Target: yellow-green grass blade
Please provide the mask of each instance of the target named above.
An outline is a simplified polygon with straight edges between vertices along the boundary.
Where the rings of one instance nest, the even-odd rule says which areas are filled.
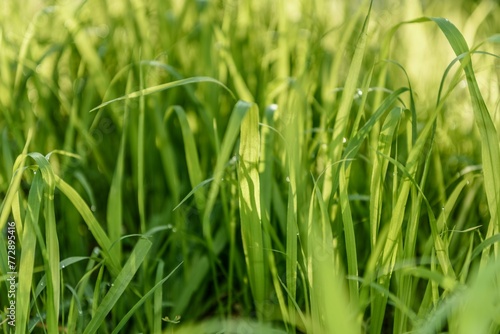
[[[433,122],[429,122],[422,131],[411,151],[407,160],[406,167],[402,167],[406,172],[404,175],[402,182],[398,190],[398,194],[389,225],[388,235],[382,255],[380,265],[384,273],[378,280],[381,286],[388,288],[390,280],[398,252],[400,236],[406,206],[410,189],[412,185],[416,185],[414,178],[420,159],[421,153],[424,148],[433,126]],[[372,318],[371,333],[379,333],[381,329],[387,301],[387,296],[377,294],[372,304]],[[397,162],[389,157],[385,158],[392,161],[397,165]]]
[[[220,188],[221,181],[225,167],[240,131],[240,125],[250,107],[249,102],[238,101],[234,107],[226,129],[213,173],[213,177],[214,179],[209,190],[206,204],[202,219],[203,234],[206,240],[210,255],[214,253],[213,246],[213,240],[211,229],[210,215],[215,204]]]
[[[38,225],[39,215],[43,195],[44,185],[41,174],[39,172],[33,180],[28,199],[27,213],[25,219],[23,235],[23,239],[20,245],[22,251],[19,266],[18,287],[16,299],[17,300],[16,309],[16,316],[17,320],[16,333],[24,334],[26,330],[26,325],[28,321],[30,302],[30,295],[33,277],[35,259],[36,245],[36,235],[35,226]]]
[[[342,264],[337,263],[338,259],[333,248],[334,240],[328,217],[328,211],[316,182],[311,197],[308,218],[308,237],[310,241],[308,245],[308,279],[311,308],[313,332],[324,333],[360,333],[360,329],[356,321],[357,300],[356,299],[357,291],[349,298],[342,280],[343,276]]]
[[[360,34],[349,70],[339,108],[335,120],[332,137],[329,143],[329,150],[327,166],[337,162],[341,158],[343,146],[343,142],[347,129],[354,94],[356,90],[358,81],[362,66],[367,39],[367,33],[372,3],[370,0],[370,5]],[[333,185],[333,179],[338,177],[336,176],[338,168],[329,168],[326,170],[322,193],[327,204],[335,191]]]
[[[139,308],[143,305],[145,301],[153,295],[157,295],[161,297],[161,289],[162,285],[172,276],[183,263],[181,262],[165,277],[163,279],[157,280],[157,283],[145,294],[141,298],[127,313],[122,319],[118,325],[113,330],[112,334],[116,334],[120,332],[129,320]],[[158,316],[161,321],[161,298],[159,300],[159,312]],[[161,325],[155,332],[161,333]]]
[[[251,104],[247,113],[241,124],[241,128],[238,171],[239,193],[239,203],[241,223],[241,229],[243,245],[249,278],[257,310],[258,318],[263,319],[266,315],[264,312],[264,304],[268,288],[267,276],[268,269],[265,260],[263,244],[261,212],[261,193],[258,166],[259,168],[260,146],[259,121],[259,110],[255,104]]]
[[[23,173],[25,161],[27,157],[28,148],[31,142],[33,132],[30,130],[28,134],[22,154],[17,157],[13,167],[12,173],[13,177],[8,187],[7,192],[0,208],[0,230],[3,230],[7,221],[9,215],[11,211],[12,204],[17,193],[19,189]],[[9,270],[5,270],[6,273]]]
[[[104,322],[106,317],[123,294],[146,257],[152,244],[147,238],[140,238],[130,255],[122,270],[119,273],[111,285],[111,287],[99,305],[94,316],[85,329],[84,334],[96,333]]]
[[[282,244],[280,240],[275,227],[271,225],[273,189],[274,178],[273,174],[274,168],[274,154],[273,150],[274,138],[274,119],[273,119],[277,106],[271,105],[266,108],[263,122],[261,125],[261,150],[260,169],[261,203],[264,247],[269,265],[272,282],[283,320],[286,326],[288,326],[289,318],[284,295],[281,286],[279,279],[279,274],[277,265],[274,254],[273,241],[278,245]],[[274,246],[281,250],[283,250],[283,246]]]
[[[241,99],[249,102],[253,102],[254,98],[241,75],[231,54],[231,53],[226,50],[229,46],[227,39],[222,31],[216,28],[213,30],[218,41],[218,43],[224,46],[220,48],[221,58],[225,61],[226,65],[234,83],[237,96]]]
[[[350,168],[344,166],[340,169],[339,180],[339,198],[345,237],[347,260],[347,267],[348,275],[354,277],[358,277],[358,264],[354,226],[349,199],[348,191]],[[359,297],[359,290],[358,281],[354,280],[350,280],[348,283],[349,287],[349,293],[352,303],[357,304]]]
[[[370,186],[370,239],[372,248],[374,248],[377,243],[378,233],[382,211],[382,193],[388,166],[388,161],[384,159],[379,154],[375,154],[373,164]],[[391,152],[393,137],[403,111],[399,108],[393,108],[386,118],[379,135],[377,151],[387,156],[389,156]]]
[[[65,27],[71,35],[77,48],[91,75],[92,80],[96,87],[99,94],[103,97],[108,89],[110,80],[107,75],[108,72],[104,69],[104,65],[89,36],[82,27],[83,24],[76,15],[78,14],[79,8],[85,4],[84,2],[78,4],[72,3],[67,3],[57,7],[57,13],[62,23],[63,21]]]
[[[497,301],[500,297],[497,281],[497,277],[500,270],[500,261],[495,260],[489,262],[472,281],[468,288],[465,292],[462,300],[461,307],[457,307],[456,322],[456,333],[462,334],[474,332],[475,333],[498,333],[500,326],[500,307]]]
[[[477,82],[469,55],[463,59],[460,60],[465,66],[464,70],[466,77],[475,117],[477,127],[478,127],[481,139],[481,148],[485,190],[491,219],[491,223],[489,227],[487,236],[491,236],[499,231],[500,227],[500,175],[498,172],[500,169],[500,144],[498,134],[490,114],[482,96]],[[445,35],[454,51],[457,56],[470,52],[465,40],[460,32],[452,23],[445,19],[441,18],[428,18],[436,23]],[[487,251],[484,253],[487,258]]]
[[[85,202],[76,191],[76,190],[55,174],[55,183],[57,188],[69,199],[80,214],[92,234],[101,248],[104,257],[106,261],[106,264],[112,275],[116,277],[120,271],[121,267],[119,263],[114,258],[110,256],[109,251],[111,248],[112,244],[109,238]]]

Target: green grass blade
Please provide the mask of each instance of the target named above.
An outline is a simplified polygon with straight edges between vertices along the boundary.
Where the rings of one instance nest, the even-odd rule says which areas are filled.
[[[162,305],[163,297],[163,293],[162,289],[154,290],[154,294],[153,299],[154,297],[153,324],[153,334],[160,334],[161,332]],[[161,284],[164,268],[164,262],[160,260],[156,272],[156,281],[155,279],[156,285]]]
[[[50,333],[57,333],[58,329],[58,325],[60,296],[60,277],[59,264],[60,260],[59,249],[59,242],[58,238],[55,218],[54,205],[55,176],[47,158],[39,153],[30,153],[29,156],[33,158],[37,163],[45,184],[44,199],[43,203],[44,207],[45,226],[46,238],[46,253],[42,252],[44,257],[46,276],[47,274],[47,307],[54,312],[47,313],[47,328]]]
[[[193,132],[191,131],[186,114],[183,108],[179,106],[173,106],[174,109],[177,115],[180,122],[182,134],[184,142],[185,153],[187,165],[191,186],[194,190],[197,185],[201,183],[203,179],[203,173],[200,164],[198,156],[198,152],[195,141]],[[194,193],[196,203],[199,211],[202,212],[204,207],[204,202],[205,200],[203,194],[199,192]]]
[[[241,124],[241,136],[240,140],[238,177],[239,185],[239,203],[241,223],[241,229],[243,245],[249,278],[257,310],[257,315],[261,319],[265,316],[263,308],[266,296],[267,286],[267,275],[268,269],[265,260],[263,244],[261,213],[261,193],[258,167],[259,167],[260,146],[259,123],[259,111],[256,105],[251,104],[245,118]]]
[[[35,226],[38,224],[40,208],[42,201],[44,186],[41,174],[39,172],[35,177],[32,184],[29,195],[27,212],[23,234],[23,239],[20,246],[22,251],[19,266],[19,273],[18,290],[16,298],[17,302],[16,309],[17,324],[16,329],[16,333],[25,333],[29,313],[31,288],[33,276],[36,246],[36,237]]]
[[[354,94],[358,85],[358,81],[362,66],[367,40],[367,34],[372,3],[371,1],[363,26],[363,27],[356,45],[356,49],[353,56],[344,88],[342,97],[335,121],[331,140],[329,144],[329,159],[327,166],[337,162],[341,158],[343,146],[343,142],[347,129]],[[324,199],[328,201],[336,190],[333,188],[333,179],[339,177],[336,175],[338,168],[330,168],[326,170],[324,183],[322,192]]]
[[[477,127],[478,127],[481,139],[481,150],[484,178],[484,183],[489,210],[491,218],[491,223],[488,230],[488,236],[491,236],[499,231],[500,227],[500,175],[498,172],[500,169],[500,144],[498,134],[490,114],[485,103],[479,88],[469,55],[459,61],[466,64],[464,70],[466,77],[475,117]],[[429,18],[436,23],[445,35],[454,51],[457,56],[468,53],[469,49],[465,40],[460,32],[452,23],[445,19],[441,18]]]
[[[127,313],[113,331],[112,334],[116,334],[120,332],[126,324],[127,322],[134,314],[144,303],[144,302],[154,294],[158,293],[160,297],[161,295],[159,293],[163,284],[172,276],[183,263],[182,262],[174,268],[167,276],[157,282],[154,287],[153,287],[145,294],[141,298]],[[158,332],[161,332],[161,328],[162,327],[158,328]],[[160,300],[160,307],[161,305],[161,298]],[[160,315],[161,313],[161,306],[160,308]],[[161,320],[161,316],[159,319]],[[104,299],[103,302],[104,304]]]
[[[28,134],[24,148],[22,154],[17,157],[13,167],[12,175],[14,176],[12,179],[7,191],[6,195],[0,207],[0,230],[3,230],[7,221],[8,217],[10,213],[11,207],[17,192],[20,186],[24,166],[27,155],[28,148],[31,142],[32,136],[32,131],[30,130]],[[5,270],[6,273],[9,270]]]
[[[55,180],[56,186],[72,203],[84,220],[92,234],[101,248],[103,255],[106,260],[106,263],[113,276],[117,276],[121,268],[120,264],[114,258],[110,256],[109,251],[111,248],[112,244],[109,238],[85,202],[75,190],[55,174]]]
[[[381,155],[376,154],[374,159],[370,187],[370,239],[372,248],[374,248],[377,242],[378,233],[382,211],[382,193],[389,161],[383,159]],[[394,108],[388,115],[382,127],[379,137],[377,151],[389,157],[391,150],[393,137],[402,113],[400,108]]]
[[[111,100],[104,102],[89,111],[92,112],[107,106],[113,103],[120,101],[137,98],[164,91],[173,88],[196,83],[214,83],[219,85],[226,89],[230,93],[232,94],[230,90],[223,84],[217,80],[209,77],[193,77],[179,80],[167,83],[146,88],[139,90]]]
[[[124,266],[113,282],[108,292],[100,304],[96,311],[96,313],[86,328],[84,334],[96,333],[104,321],[107,315],[123,294],[137,271],[146,257],[152,245],[151,241],[145,238],[141,238],[137,243]]]

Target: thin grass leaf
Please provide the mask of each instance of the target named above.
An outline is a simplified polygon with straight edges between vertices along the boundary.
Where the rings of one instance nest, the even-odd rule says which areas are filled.
[[[19,276],[18,289],[16,298],[17,302],[16,307],[16,317],[18,322],[16,328],[16,333],[25,333],[29,313],[31,288],[33,276],[36,246],[36,234],[34,226],[38,225],[39,216],[43,193],[44,185],[40,172],[34,178],[28,199],[28,205],[24,230],[23,233],[23,240],[20,245],[22,251],[19,264]]]
[[[356,47],[349,70],[338,112],[337,113],[334,125],[332,138],[329,144],[329,155],[328,166],[340,160],[342,154],[343,144],[343,140],[346,132],[354,94],[358,85],[357,84],[362,66],[367,39],[367,33],[372,4],[371,0],[369,6],[361,32],[357,42]],[[336,167],[326,171],[322,193],[324,197],[325,201],[329,201],[331,197],[336,190],[333,186],[334,182],[333,179],[338,177]]]
[[[163,297],[163,289],[157,289],[154,292],[153,300],[154,298],[153,330],[153,334],[160,334],[161,332],[162,305]],[[157,268],[156,275],[156,285],[160,284],[162,280],[163,273],[164,267],[164,262],[160,260]]]
[[[137,98],[142,96],[146,96],[152,94],[164,91],[173,88],[178,87],[189,84],[197,83],[201,83],[205,82],[217,84],[221,86],[226,90],[233,96],[231,91],[223,84],[217,80],[209,77],[194,77],[192,78],[183,79],[167,83],[146,88],[139,90],[109,101],[104,102],[89,111],[92,112],[107,106],[113,103],[120,101]]]
[[[0,230],[3,230],[7,221],[11,208],[13,202],[21,183],[23,169],[27,155],[28,148],[31,142],[32,136],[32,132],[31,129],[28,133],[25,145],[23,149],[22,154],[17,157],[13,167],[12,175],[14,176],[11,181],[8,188],[4,199],[0,208]],[[6,267],[4,272],[8,271]]]
[[[101,248],[103,256],[106,260],[106,264],[113,275],[114,276],[118,275],[121,268],[120,264],[112,257],[109,254],[112,244],[109,238],[100,225],[85,202],[75,190],[55,174],[55,182],[56,186],[72,203],[84,220],[92,234]]]
[[[127,313],[113,331],[112,334],[116,334],[120,332],[127,322],[144,303],[147,299],[151,297],[151,295],[155,294],[155,298],[157,293],[160,296],[159,292],[162,286],[177,270],[184,262],[181,262],[165,277],[157,282],[154,287],[153,287],[145,294],[141,298]],[[157,331],[161,332],[161,326]],[[160,307],[161,305],[161,298],[160,300]],[[159,312],[161,313],[161,306]],[[104,299],[103,302],[104,304]]]
[[[138,239],[139,240],[131,253],[129,258],[122,269],[113,282],[110,289],[99,305],[94,316],[86,328],[84,334],[96,333],[103,323],[107,315],[122,296],[137,271],[145,259],[152,245],[151,241],[145,238]]]
[[[34,159],[37,163],[45,184],[44,199],[43,203],[44,205],[45,230],[46,234],[46,252],[42,251],[44,258],[46,275],[48,276],[47,281],[47,305],[48,309],[53,310],[47,316],[47,328],[50,333],[57,333],[58,329],[59,306],[60,300],[60,279],[59,264],[60,260],[59,249],[59,244],[56,225],[54,207],[54,200],[55,178],[52,168],[46,157],[38,153],[29,153],[28,155]]]

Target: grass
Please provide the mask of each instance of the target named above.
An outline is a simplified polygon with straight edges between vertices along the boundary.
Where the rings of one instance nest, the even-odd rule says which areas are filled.
[[[0,130],[1,134],[0,193],[0,295],[0,326],[5,333],[220,333],[499,333],[500,133],[498,68],[499,12],[495,1],[396,2],[392,1],[252,1],[28,1],[22,4],[11,0],[0,5]],[[8,222],[16,222],[16,326],[9,326],[9,304]]]

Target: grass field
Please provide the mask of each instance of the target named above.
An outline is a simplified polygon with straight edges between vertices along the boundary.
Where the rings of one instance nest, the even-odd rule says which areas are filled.
[[[171,0],[60,0],[8,0],[0,2],[0,301],[0,328],[6,333],[500,333],[500,5],[494,0],[393,1],[287,0]]]

